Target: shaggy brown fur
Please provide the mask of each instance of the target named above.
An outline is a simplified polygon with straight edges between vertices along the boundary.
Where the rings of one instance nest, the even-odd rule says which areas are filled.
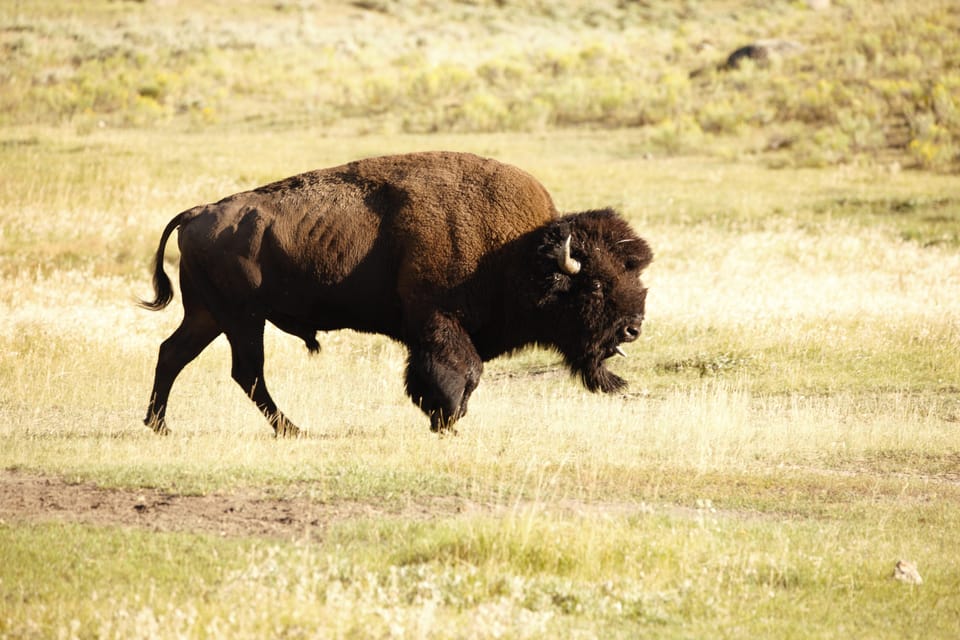
[[[333,168],[309,172],[185,211],[169,222],[161,237],[154,268],[155,299],[142,306],[160,310],[172,300],[172,287],[162,267],[165,244],[175,228],[179,228],[181,290],[185,314],[181,326],[161,345],[146,423],[158,432],[167,432],[164,417],[170,389],[180,371],[222,332],[231,344],[233,376],[266,416],[279,436],[300,431],[278,410],[263,381],[263,332],[265,320],[302,339],[311,351],[319,350],[315,332],[345,328],[388,335],[408,346],[407,393],[430,417],[433,430],[447,429],[463,415],[486,360],[533,343],[556,348],[589,389],[611,391],[625,384],[602,365],[621,343],[637,338],[643,316],[646,291],[638,276],[652,258],[649,248],[618,215],[608,210],[559,217],[548,193],[537,180],[517,168],[469,154],[432,152],[366,159]],[[565,272],[562,265],[567,238],[571,258],[579,264],[578,273]]]

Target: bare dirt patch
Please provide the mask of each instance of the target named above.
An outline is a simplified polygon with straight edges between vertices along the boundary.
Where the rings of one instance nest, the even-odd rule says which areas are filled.
[[[134,527],[163,532],[186,532],[238,537],[297,538],[320,538],[332,523],[369,517],[396,517],[408,519],[433,519],[477,511],[480,507],[468,501],[452,498],[440,498],[411,502],[400,506],[352,501],[323,502],[304,498],[278,498],[253,490],[197,496],[176,494],[154,489],[118,489],[101,487],[91,483],[71,483],[57,477],[3,469],[0,473],[0,522],[59,522],[106,526]]]
[[[731,518],[742,520],[764,519],[779,516],[751,511],[718,509],[708,502],[697,507],[672,504],[651,505],[644,502],[588,502],[572,499],[565,499],[547,504],[516,500],[510,504],[483,503],[457,496],[418,497],[403,501],[361,501],[341,500],[323,501],[306,497],[282,497],[254,488],[204,495],[184,495],[151,488],[123,489],[102,487],[90,482],[70,482],[60,477],[8,469],[0,471],[0,523],[40,523],[57,522],[104,526],[132,527],[161,532],[179,532],[238,537],[322,540],[329,527],[335,523],[370,518],[391,518],[426,521],[446,518],[484,516],[501,517],[512,512],[534,511],[559,517],[614,519],[660,514],[682,519]]]

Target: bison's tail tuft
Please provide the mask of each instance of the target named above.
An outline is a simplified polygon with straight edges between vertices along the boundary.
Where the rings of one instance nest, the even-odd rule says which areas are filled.
[[[170,280],[163,270],[162,265],[163,256],[157,258],[155,272],[153,276],[153,284],[155,292],[155,298],[151,301],[142,300],[137,304],[142,308],[155,311],[163,309],[172,301],[173,295],[172,285]]]
[[[162,233],[157,252],[154,259],[153,282],[155,297],[153,301],[140,301],[139,306],[149,310],[160,310],[166,307],[171,301],[173,297],[173,288],[170,280],[164,271],[163,264],[166,243],[174,229],[182,224],[190,211],[186,211],[179,214],[170,221]]]

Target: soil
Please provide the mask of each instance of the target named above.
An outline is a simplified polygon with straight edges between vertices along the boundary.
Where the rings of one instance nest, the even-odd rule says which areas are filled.
[[[8,469],[0,471],[0,524],[61,522],[101,526],[131,527],[160,532],[180,532],[237,537],[322,540],[330,525],[345,521],[387,517],[424,521],[463,516],[483,515],[500,516],[514,509],[533,508],[543,511],[545,506],[529,503],[487,504],[456,496],[416,497],[402,502],[371,499],[367,501],[336,500],[324,501],[307,497],[283,497],[254,488],[204,495],[184,495],[150,488],[130,489],[106,488],[92,483],[70,482],[56,476]],[[715,509],[712,505],[694,507],[666,504],[653,505],[631,502],[588,502],[566,499],[551,503],[546,510],[556,515],[595,518],[612,518],[660,513],[679,518],[733,518],[742,520],[776,518],[784,515],[744,510]],[[937,479],[953,485],[960,481],[951,477]]]
[[[154,489],[126,489],[104,488],[91,483],[71,483],[57,477],[3,469],[0,473],[0,524],[14,522],[40,523],[57,522],[105,526],[132,527],[161,532],[185,532],[237,537],[258,537],[292,539],[320,539],[331,524],[346,520],[390,516],[408,519],[429,519],[453,516],[481,509],[475,503],[455,498],[428,498],[398,506],[385,503],[346,501],[323,502],[306,498],[280,498],[253,490],[205,495],[181,495]]]

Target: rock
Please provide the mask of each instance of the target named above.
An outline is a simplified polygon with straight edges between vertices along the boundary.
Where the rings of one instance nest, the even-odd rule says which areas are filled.
[[[732,70],[738,68],[744,59],[751,59],[760,66],[764,66],[777,56],[783,57],[798,53],[803,50],[803,46],[795,41],[779,39],[764,39],[745,45],[733,51],[719,68],[723,70]]]
[[[905,583],[918,585],[923,583],[923,579],[920,575],[914,562],[903,560],[898,560],[895,566],[892,577],[897,580]]]
[[[781,39],[761,39],[749,44],[744,45],[736,49],[728,55],[724,62],[715,66],[716,70],[722,72],[738,69],[744,60],[750,60],[759,67],[766,67],[774,60],[779,59],[802,52],[805,48],[799,43],[791,40]],[[710,67],[703,67],[690,72],[689,77],[695,78],[710,70]]]

